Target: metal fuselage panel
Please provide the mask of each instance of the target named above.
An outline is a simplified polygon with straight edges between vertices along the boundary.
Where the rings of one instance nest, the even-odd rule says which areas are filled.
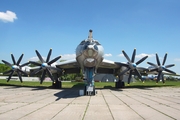
[[[76,51],[76,59],[80,66],[81,66],[81,67],[83,71],[85,67],[89,68],[93,68],[92,67],[96,69],[101,62],[102,62],[103,58],[104,51],[103,47],[99,44],[100,43],[92,38],[87,38],[89,39],[84,40],[77,46]]]

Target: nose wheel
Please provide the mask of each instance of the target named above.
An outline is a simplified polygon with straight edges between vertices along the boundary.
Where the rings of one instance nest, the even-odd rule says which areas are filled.
[[[88,86],[88,85],[84,87],[84,95],[91,96],[95,95],[96,94],[95,87],[96,86]]]

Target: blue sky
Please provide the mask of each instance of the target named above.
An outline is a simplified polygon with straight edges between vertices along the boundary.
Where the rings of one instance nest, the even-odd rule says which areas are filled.
[[[131,57],[134,48],[137,48],[137,54],[136,61],[144,54],[148,54],[149,58],[143,63],[138,66],[146,67],[150,66],[145,62],[152,62],[156,63],[155,57],[155,53],[157,53],[161,59],[161,64],[166,51],[168,54],[166,65],[174,63],[177,66],[170,68],[180,74],[180,53],[179,49],[180,37],[180,0],[100,0],[18,0],[14,1],[10,0],[0,0],[0,60],[4,60],[12,62],[10,55],[12,52],[17,60],[21,54],[24,53],[24,57],[22,63],[27,61],[36,59],[35,49],[36,49],[40,52],[42,56],[46,57],[49,50],[51,47],[53,51],[51,59],[59,55],[63,55],[63,59],[69,59],[75,57],[75,50],[77,46],[82,40],[87,38],[89,29],[93,29],[93,37],[103,45],[105,52],[105,58],[114,61],[126,62],[126,59],[122,55],[122,50],[125,50],[127,54]]]

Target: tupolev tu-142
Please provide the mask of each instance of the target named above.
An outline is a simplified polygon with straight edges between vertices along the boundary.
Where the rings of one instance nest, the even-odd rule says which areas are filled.
[[[95,93],[94,77],[97,73],[112,74],[118,77],[118,81],[114,82],[117,89],[118,88],[124,87],[123,76],[125,75],[129,76],[128,77],[127,81],[129,85],[132,75],[136,75],[138,78],[142,80],[142,73],[154,73],[158,74],[157,79],[157,83],[161,78],[164,83],[164,77],[165,72],[169,72],[171,74],[176,74],[175,72],[168,69],[169,68],[173,66],[174,66],[174,64],[166,65],[165,64],[167,56],[167,53],[165,54],[162,66],[159,59],[158,54],[156,54],[156,58],[157,64],[152,63],[150,62],[146,62],[152,67],[149,67],[149,69],[137,66],[149,57],[145,56],[138,61],[136,62],[135,63],[136,49],[134,49],[131,60],[124,50],[122,52],[128,62],[124,63],[125,62],[116,62],[104,59],[104,49],[102,45],[96,40],[94,40],[92,34],[93,30],[89,30],[89,33],[88,38],[80,42],[76,49],[76,58],[74,59],[61,62],[60,62],[56,64],[52,64],[54,63],[62,57],[60,56],[59,56],[51,60],[50,61],[51,52],[52,54],[52,49],[50,49],[50,50],[45,61],[37,50],[35,50],[35,51],[39,59],[40,63],[35,61],[30,61],[21,65],[20,63],[22,59],[23,55],[23,53],[20,57],[16,63],[16,61],[12,53],[11,55],[11,59],[12,57],[13,64],[10,63],[4,60],[1,61],[5,63],[5,64],[11,67],[11,70],[5,72],[2,74],[8,74],[7,83],[11,78],[12,76],[16,74],[19,78],[22,83],[22,75],[28,75],[32,76],[36,74],[40,74],[41,73],[40,83],[43,84],[42,83],[45,78],[46,74],[50,77],[53,82],[53,87],[57,88],[61,88],[61,82],[59,79],[60,76],[64,74],[76,73],[80,73],[82,71],[83,75],[85,79],[84,82],[85,82],[84,93],[86,95],[95,95],[96,91]],[[36,65],[35,67],[26,67],[29,63]]]

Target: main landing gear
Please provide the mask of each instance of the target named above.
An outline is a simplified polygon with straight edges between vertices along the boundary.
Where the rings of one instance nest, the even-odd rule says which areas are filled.
[[[118,82],[115,82],[115,87],[118,88],[122,88],[126,85],[125,84],[124,82],[119,80]]]
[[[54,76],[54,82],[52,83],[52,87],[56,89],[61,89],[62,87],[62,83],[59,79],[59,75],[57,74],[52,75]]]

